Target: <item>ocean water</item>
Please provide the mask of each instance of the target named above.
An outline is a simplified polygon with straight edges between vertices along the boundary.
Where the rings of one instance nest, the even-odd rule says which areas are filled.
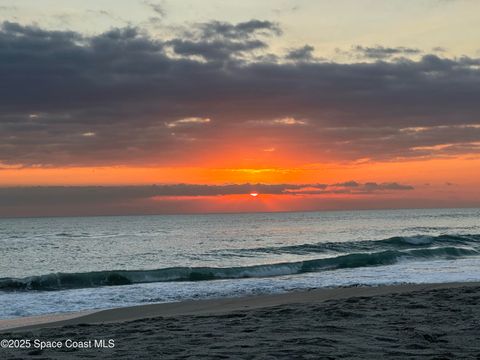
[[[297,289],[342,286],[465,281],[480,281],[480,209],[427,209],[412,210],[283,213],[226,214],[157,216],[0,219],[0,318],[7,318],[150,303],[283,292]]]

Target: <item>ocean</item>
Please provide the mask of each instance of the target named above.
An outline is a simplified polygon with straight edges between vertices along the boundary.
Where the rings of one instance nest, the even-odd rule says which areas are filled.
[[[185,300],[253,295],[323,287],[467,281],[480,281],[480,209],[424,209],[418,210],[346,211],[290,213],[270,213],[140,216],[0,219],[0,318],[7,318]]]

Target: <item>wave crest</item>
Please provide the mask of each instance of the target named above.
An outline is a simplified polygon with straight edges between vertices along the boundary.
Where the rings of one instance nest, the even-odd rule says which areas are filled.
[[[293,262],[236,267],[219,268],[215,267],[179,267],[150,270],[119,270],[78,273],[58,273],[20,278],[0,278],[0,291],[56,290],[110,286],[157,282],[178,281],[199,281],[225,279],[251,278],[281,276],[338,269],[388,265],[393,264],[404,259],[417,260],[437,258],[442,259],[450,259],[480,255],[479,251],[470,248],[447,246],[448,247],[425,248],[402,250],[388,250],[365,253],[353,253],[325,258]]]
[[[399,250],[420,247],[455,246],[471,246],[475,247],[480,245],[480,235],[442,235],[438,236],[422,235],[415,235],[413,236],[397,236],[382,240],[370,241],[325,242],[313,244],[308,244],[292,245],[273,247],[263,247],[246,249],[228,250],[229,254],[236,253],[240,254],[251,253],[286,254],[293,254],[300,255],[316,253],[342,253],[365,252],[384,250]]]

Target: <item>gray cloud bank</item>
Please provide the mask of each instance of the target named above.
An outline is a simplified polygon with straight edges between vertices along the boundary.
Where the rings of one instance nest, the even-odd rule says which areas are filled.
[[[327,156],[345,160],[368,159],[384,160],[451,155],[480,152],[480,59],[465,57],[449,59],[426,53],[417,60],[396,57],[386,61],[393,55],[417,54],[417,48],[356,48],[367,56],[378,60],[370,62],[340,63],[321,61],[314,57],[314,48],[308,45],[288,51],[283,57],[269,53],[269,39],[283,33],[279,25],[268,21],[253,20],[236,24],[213,22],[196,25],[174,38],[154,38],[136,28],[123,28],[92,36],[66,31],[52,31],[5,21],[0,30],[0,164],[20,164],[24,166],[62,166],[128,164],[187,164],[208,149],[221,148],[225,142],[249,138],[260,129],[265,148],[280,142],[290,149],[308,149],[309,162]],[[179,121],[190,118],[211,119],[203,122]],[[301,122],[272,121],[283,118],[301,119]],[[171,123],[180,124],[172,132]]]
[[[377,183],[373,182],[361,183],[350,181],[345,183],[329,184],[238,184],[216,185],[188,184],[155,185],[147,186],[46,186],[24,187],[0,187],[0,206],[36,205],[41,204],[69,203],[74,204],[85,202],[89,203],[102,202],[108,202],[112,203],[159,197],[181,197],[214,196],[246,194],[253,192],[264,194],[290,195],[301,194],[369,194],[388,191],[413,190],[413,186],[400,184],[395,182],[387,183]]]
[[[285,195],[311,195],[344,194],[363,195],[388,193],[413,190],[413,186],[394,183],[377,183],[373,182],[361,183],[350,181],[345,183],[329,184],[238,184],[216,185],[186,184],[155,185],[149,186],[51,186],[29,187],[8,187],[0,188],[0,216],[9,216],[31,214],[40,214],[44,211],[51,214],[75,214],[83,208],[86,214],[91,214],[100,208],[104,208],[106,214],[117,214],[123,210],[138,206],[137,213],[142,213],[151,208],[158,212],[174,212],[178,207],[175,203],[175,199],[179,200],[203,197],[212,197],[228,195],[246,195],[252,192],[258,192],[260,196],[268,194]],[[186,207],[187,211],[192,208]]]
[[[359,46],[355,46],[353,50],[363,55],[364,57],[374,59],[383,59],[390,58],[396,56],[401,56],[418,55],[422,53],[419,49],[414,48],[400,47],[384,47],[382,46],[366,47],[358,45]]]

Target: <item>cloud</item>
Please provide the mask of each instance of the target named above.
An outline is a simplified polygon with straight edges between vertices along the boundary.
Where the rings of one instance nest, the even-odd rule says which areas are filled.
[[[447,156],[477,152],[480,138],[478,95],[480,91],[480,59],[467,57],[452,59],[426,54],[414,60],[393,56],[379,61],[342,63],[308,60],[309,48],[293,50],[289,59],[268,55],[269,38],[281,35],[280,25],[267,21],[253,20],[234,24],[217,21],[192,25],[188,32],[168,39],[154,38],[138,28],[126,27],[91,36],[70,31],[52,31],[5,21],[0,31],[0,162],[6,165],[38,166],[151,165],[189,165],[212,148],[217,153],[234,143],[241,143],[264,154],[263,149],[275,147],[277,155],[285,148],[306,152],[301,161],[312,162],[324,159],[354,161],[359,159],[390,160]],[[192,118],[211,120],[192,122],[177,122]],[[373,52],[393,54],[386,47]],[[291,62],[293,56],[304,60]]]
[[[266,43],[260,40],[236,41],[215,40],[203,41],[194,41],[179,39],[175,39],[168,42],[168,44],[172,47],[174,52],[178,55],[187,56],[199,56],[206,60],[226,60],[232,57],[236,56],[236,57],[240,56],[244,53],[259,49],[262,49],[267,47]]]
[[[150,8],[156,15],[158,17],[162,18],[166,17],[166,13],[165,9],[163,5],[159,3],[147,1],[144,1],[144,4]]]
[[[305,121],[299,120],[292,117],[287,117],[283,118],[275,119],[271,122],[274,124],[287,125],[305,125],[306,123]]]
[[[300,48],[292,49],[287,53],[286,58],[286,59],[294,61],[310,61],[314,59],[313,53],[314,49],[314,47],[310,45],[306,45]]]
[[[193,197],[216,196],[249,194],[254,191],[260,194],[288,195],[297,194],[335,194],[339,193],[358,194],[370,194],[388,191],[414,190],[413,186],[394,183],[366,183],[348,182],[344,184],[251,184],[247,183],[243,184],[210,185],[196,184],[181,184],[138,186],[47,186],[25,187],[0,187],[0,207],[33,206],[43,206],[59,204],[89,204],[104,203],[115,204],[144,199],[153,199],[159,197]],[[351,186],[354,183],[358,186]]]
[[[358,187],[361,185],[358,182],[354,181],[348,181],[346,182],[334,184],[335,186],[346,187]]]
[[[370,194],[387,191],[403,191],[414,190],[414,186],[401,184],[394,182],[384,183],[366,182],[368,183],[361,184],[355,181],[348,181],[348,182],[329,185],[326,184],[302,186],[301,188],[287,189],[286,191],[293,194],[307,194],[311,195],[316,194],[340,194],[361,195]]]
[[[361,55],[361,56],[372,59],[383,59],[390,58],[394,56],[405,56],[418,55],[422,53],[422,51],[418,49],[414,48],[404,47],[385,47],[381,46],[367,47],[357,45],[352,49]]]
[[[364,186],[365,190],[369,191],[388,190],[411,190],[415,189],[412,186],[399,184],[395,182],[384,183],[378,184],[374,182],[368,182],[364,184]]]
[[[186,57],[197,56],[202,58],[207,61],[212,60],[219,60],[223,61],[244,56],[252,51],[266,49],[268,46],[266,42],[259,39],[262,38],[281,35],[281,31],[278,25],[269,21],[250,20],[250,21],[233,24],[218,21],[214,21],[197,24],[187,31],[185,31],[182,38],[176,38],[169,41],[166,44],[171,47],[175,54]]]
[[[177,120],[176,120],[165,124],[169,128],[179,127],[178,126],[193,124],[191,125],[200,124],[206,124],[210,123],[211,120],[209,118],[193,117],[189,117]]]
[[[447,51],[447,49],[443,47],[437,46],[435,47],[433,47],[432,50],[434,52],[443,53]]]
[[[282,34],[282,31],[278,24],[270,21],[263,21],[254,19],[249,21],[233,24],[225,22],[215,21],[199,24],[197,25],[195,34],[201,38],[207,39],[214,38],[243,39],[248,39],[254,36],[278,36]]]

